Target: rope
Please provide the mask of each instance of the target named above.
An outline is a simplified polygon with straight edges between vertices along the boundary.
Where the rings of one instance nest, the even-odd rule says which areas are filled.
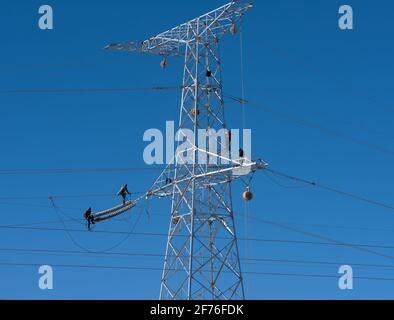
[[[106,249],[93,251],[83,246],[73,237],[71,233],[72,231],[67,228],[65,221],[64,221],[59,213],[60,209],[56,204],[53,197],[49,197],[49,199],[59,219],[63,226],[64,230],[69,238],[75,246],[84,251],[87,253],[106,253],[118,247],[130,238],[131,235],[134,234],[134,231],[138,224],[142,215],[142,209],[140,212],[136,221],[128,232],[124,232],[125,235],[126,236],[114,245]],[[72,219],[75,220],[77,219]]]
[[[250,212],[250,205],[248,201],[245,201],[244,206],[244,221],[245,235],[245,239],[248,239],[249,237],[249,222],[250,216],[249,218]],[[245,240],[244,245],[245,249],[244,247],[245,252],[244,254],[247,260],[249,257],[249,248],[250,242],[247,240]]]
[[[55,203],[53,197],[49,197],[49,201],[50,201],[55,211],[55,212],[63,226],[66,233],[70,240],[72,241],[74,245],[83,250],[87,252],[92,252],[86,248],[78,243],[71,234],[71,233],[68,229],[64,221],[59,213],[59,209]]]
[[[241,83],[241,95],[242,101],[241,99],[242,109],[242,118],[241,116],[242,122],[242,129],[245,129],[246,125],[245,105],[245,92],[244,73],[244,61],[243,34],[243,30],[242,21],[240,24],[240,63]]]

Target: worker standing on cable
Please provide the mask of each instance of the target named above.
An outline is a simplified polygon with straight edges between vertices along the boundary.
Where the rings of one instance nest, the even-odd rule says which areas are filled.
[[[126,184],[122,186],[117,195],[122,197],[123,199],[123,204],[127,203],[126,202],[127,195],[131,195],[131,194],[128,189],[128,185]]]

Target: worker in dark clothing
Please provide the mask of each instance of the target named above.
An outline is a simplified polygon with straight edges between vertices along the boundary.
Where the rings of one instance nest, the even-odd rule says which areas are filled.
[[[240,158],[244,158],[244,150],[241,148],[239,151],[239,156]]]
[[[126,201],[127,195],[131,195],[131,194],[128,189],[128,185],[126,183],[125,185],[121,187],[120,191],[118,192],[118,196],[121,196],[123,199],[123,204],[126,204]]]
[[[92,208],[89,208],[84,214],[84,218],[85,218],[88,224],[88,229],[91,230],[91,226],[92,224],[94,225],[95,223],[94,218],[92,214]]]

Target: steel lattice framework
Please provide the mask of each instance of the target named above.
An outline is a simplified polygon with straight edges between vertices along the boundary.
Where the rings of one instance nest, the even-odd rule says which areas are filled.
[[[206,299],[221,300],[245,298],[233,211],[231,192],[231,182],[238,177],[237,170],[248,169],[248,173],[265,168],[266,164],[261,161],[228,160],[227,166],[214,160],[220,159],[219,150],[202,151],[197,145],[199,129],[219,131],[226,128],[219,50],[220,38],[228,32],[234,33],[237,25],[252,4],[233,1],[222,7],[142,42],[130,42],[107,45],[109,49],[132,51],[156,54],[164,57],[177,56],[184,56],[184,69],[179,127],[181,133],[186,129],[193,131],[193,138],[186,141],[189,145],[187,152],[191,152],[194,161],[188,164],[183,161],[184,153],[176,152],[174,163],[168,166],[155,182],[146,196],[172,197],[171,215],[166,252],[161,284],[160,299],[169,300],[179,299],[184,300]],[[230,148],[229,137],[221,137],[217,149]],[[197,161],[202,153],[208,160],[203,163]],[[178,148],[184,142],[178,142]]]

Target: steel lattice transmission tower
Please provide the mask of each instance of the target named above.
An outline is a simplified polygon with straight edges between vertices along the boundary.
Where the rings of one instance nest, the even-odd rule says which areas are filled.
[[[233,1],[215,10],[142,42],[131,42],[107,45],[108,49],[132,51],[155,54],[164,57],[160,66],[165,67],[169,56],[180,56],[184,58],[184,67],[179,129],[181,133],[187,129],[193,131],[193,137],[186,142],[190,144],[187,151],[192,153],[193,163],[184,163],[181,152],[176,154],[174,163],[168,166],[156,181],[146,196],[172,197],[171,217],[160,294],[160,299],[170,300],[221,299],[245,299],[233,211],[231,193],[231,182],[238,177],[234,171],[247,168],[251,172],[264,168],[266,164],[261,161],[253,162],[231,161],[225,166],[211,160],[217,160],[218,150],[204,153],[208,160],[202,164],[197,161],[202,152],[197,146],[199,129],[214,129],[218,131],[226,128],[219,48],[220,38],[227,33],[235,33],[239,22],[252,4]],[[221,148],[230,142],[221,139]],[[183,143],[179,142],[178,147]]]

